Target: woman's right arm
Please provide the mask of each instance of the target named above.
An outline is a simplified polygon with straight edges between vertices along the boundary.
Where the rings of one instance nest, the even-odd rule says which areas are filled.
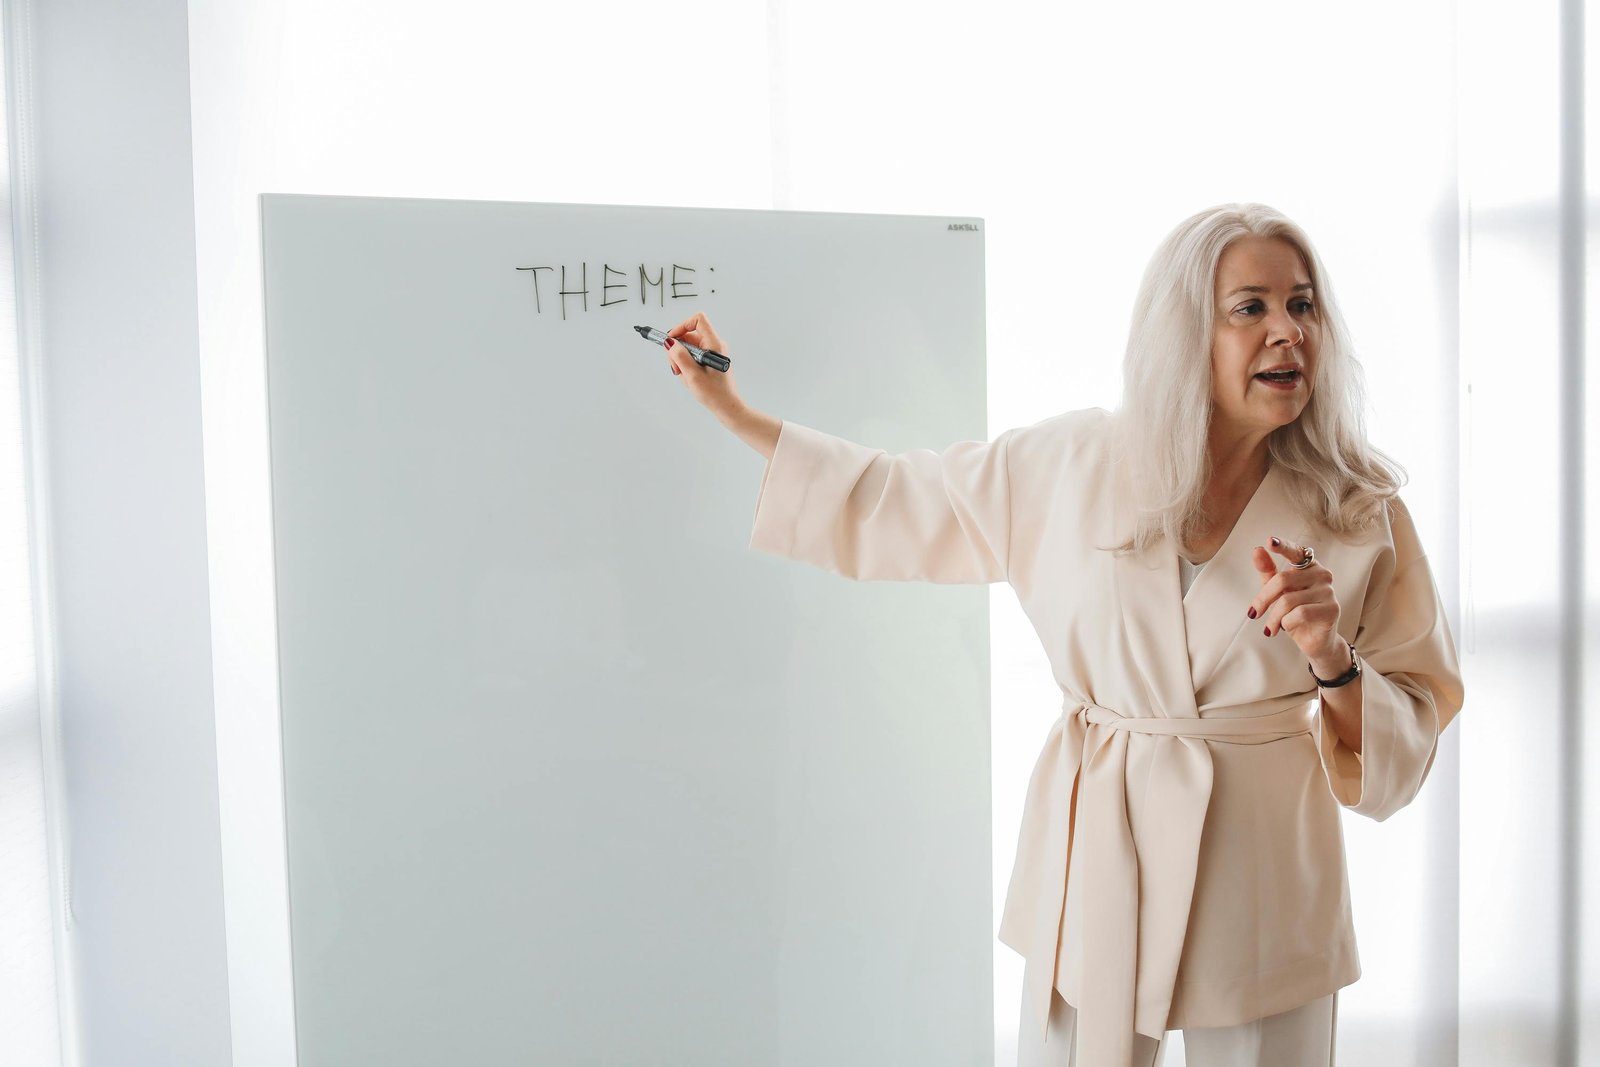
[[[669,341],[667,352],[672,373],[684,377],[686,386],[697,401],[713,413],[724,426],[769,460],[774,455],[781,428],[781,420],[754,410],[739,397],[732,369],[722,372],[701,366],[682,347]],[[697,313],[668,331],[668,337],[724,354],[726,349],[723,341],[703,314]]]
[[[743,404],[739,410],[725,416],[719,415],[722,424],[770,461],[774,454],[781,430],[781,420]]]
[[[1007,580],[1010,530],[1009,443],[1017,431],[1007,431],[994,441],[961,441],[940,452],[919,448],[895,455],[760,413],[742,402],[730,375],[702,367],[677,344],[667,349],[675,373],[681,374],[694,396],[728,428],[768,459],[756,508],[750,547],[817,566],[855,580],[928,581],[938,583],[987,583]],[[668,332],[669,337],[727,354],[705,316],[698,314]]]

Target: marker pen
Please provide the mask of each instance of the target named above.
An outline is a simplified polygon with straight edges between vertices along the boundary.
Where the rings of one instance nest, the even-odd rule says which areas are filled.
[[[673,339],[685,349],[701,365],[726,373],[731,363],[730,359],[722,354],[695,346],[679,339]],[[665,347],[665,343],[669,338],[666,332],[645,326],[636,326],[632,328],[644,339]]]

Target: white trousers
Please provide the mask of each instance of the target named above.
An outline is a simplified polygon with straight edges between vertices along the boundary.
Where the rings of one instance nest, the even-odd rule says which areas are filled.
[[[1337,991],[1308,1004],[1274,1015],[1233,1026],[1209,1028],[1191,1027],[1181,1030],[1185,1062],[1181,1067],[1333,1067],[1337,1021]],[[1041,1037],[1038,1021],[1025,997],[1019,1033],[1018,1067],[1080,1067],[1076,1052],[1076,1010],[1053,991],[1047,1044]],[[1132,1067],[1180,1067],[1178,1063],[1162,1064],[1169,1042],[1135,1034]]]

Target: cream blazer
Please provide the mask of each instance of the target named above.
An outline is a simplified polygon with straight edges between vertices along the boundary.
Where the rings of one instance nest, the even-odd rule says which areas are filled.
[[[1025,958],[1024,991],[1046,1021],[1052,985],[1079,1013],[1079,1057],[1092,1065],[1127,1063],[1135,1031],[1157,1039],[1169,1028],[1228,1026],[1298,1007],[1356,981],[1360,972],[1344,858],[1340,806],[1381,821],[1411,802],[1429,773],[1439,736],[1464,703],[1457,655],[1424,550],[1404,505],[1367,544],[1345,543],[1293,511],[1279,469],[1271,468],[1221,548],[1182,593],[1177,553],[1167,540],[1120,560],[1094,546],[1118,544],[1133,532],[1130,496],[1108,454],[1109,412],[1088,407],[978,441],[891,455],[785,420],[758,495],[750,547],[860,580],[1011,584],[1042,642],[1063,697],[1031,776],[998,938]],[[1250,551],[1273,536],[1312,546],[1331,573],[1342,612],[1339,627],[1362,661],[1362,753],[1347,748],[1322,717],[1319,692],[1300,650],[1285,633],[1268,639],[1245,611],[1262,587]]]

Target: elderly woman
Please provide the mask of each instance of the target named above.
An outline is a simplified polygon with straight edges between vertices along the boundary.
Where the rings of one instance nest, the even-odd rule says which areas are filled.
[[[1032,773],[999,938],[1025,957],[1019,1063],[1106,1067],[1157,1064],[1167,1031],[1181,1029],[1190,1066],[1332,1064],[1338,990],[1359,978],[1339,806],[1381,821],[1411,802],[1428,775],[1440,735],[1464,702],[1457,656],[1424,549],[1398,491],[1397,469],[1364,439],[1360,369],[1319,257],[1300,227],[1262,204],[1230,204],[1203,211],[1182,222],[1157,249],[1137,297],[1121,408],[1072,410],[982,441],[893,455],[754,411],[739,396],[732,374],[709,370],[669,343],[671,369],[721,422],[768,458],[750,544],[857,580],[1010,583],[1043,642],[1064,699]],[[668,332],[672,338],[727,352],[711,324],[699,313]]]

